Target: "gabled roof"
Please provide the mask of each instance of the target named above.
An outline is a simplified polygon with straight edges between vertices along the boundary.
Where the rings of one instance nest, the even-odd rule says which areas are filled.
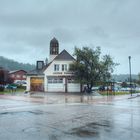
[[[54,60],[61,60],[72,61],[76,60],[65,50],[64,50],[54,58],[53,61],[52,61],[45,66],[44,67],[43,69],[35,69],[31,71],[28,72],[27,75],[44,75],[44,72]]]
[[[76,60],[64,49],[63,51],[54,58],[54,60],[66,60],[70,61],[71,59],[71,61]]]
[[[10,71],[9,74],[15,73],[21,71],[25,72],[26,74],[27,72],[27,71],[20,69],[22,70],[18,70]]]

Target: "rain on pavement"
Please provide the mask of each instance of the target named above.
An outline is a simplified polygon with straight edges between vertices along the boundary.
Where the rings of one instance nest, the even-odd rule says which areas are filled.
[[[47,104],[43,102],[36,102],[21,100],[15,100],[0,98],[0,140],[126,140],[124,139],[131,140],[140,140],[140,97],[130,99],[126,98],[121,100],[114,100],[107,102],[94,102],[96,103],[88,102],[76,102]]]

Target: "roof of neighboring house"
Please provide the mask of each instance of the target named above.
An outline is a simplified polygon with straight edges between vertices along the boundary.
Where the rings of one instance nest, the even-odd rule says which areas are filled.
[[[71,60],[75,60],[74,57],[73,57],[64,49],[63,51],[54,58],[54,60],[66,60],[70,61]]]
[[[15,73],[19,71],[24,71],[26,73],[28,72],[24,70],[13,70],[15,71],[10,71],[9,74]]]

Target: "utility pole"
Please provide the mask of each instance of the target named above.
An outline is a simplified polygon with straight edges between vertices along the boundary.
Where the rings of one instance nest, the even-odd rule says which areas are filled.
[[[130,91],[132,97],[132,84],[131,71],[131,56],[127,57],[129,58],[129,66],[130,78]]]

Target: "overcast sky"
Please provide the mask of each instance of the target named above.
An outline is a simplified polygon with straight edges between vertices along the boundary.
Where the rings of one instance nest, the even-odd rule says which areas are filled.
[[[44,60],[49,54],[49,45],[50,41],[54,36],[58,39],[60,46],[60,51],[65,49],[72,54],[74,50],[74,46],[82,47],[83,46],[101,46],[102,54],[109,54],[113,57],[114,61],[121,64],[116,68],[114,73],[121,74],[119,73],[127,74],[129,73],[128,56],[131,55],[132,69],[132,73],[137,74],[140,70],[140,7],[140,0],[0,0],[0,56],[4,56],[8,58],[13,59],[20,62],[27,63],[35,64],[36,60]]]

